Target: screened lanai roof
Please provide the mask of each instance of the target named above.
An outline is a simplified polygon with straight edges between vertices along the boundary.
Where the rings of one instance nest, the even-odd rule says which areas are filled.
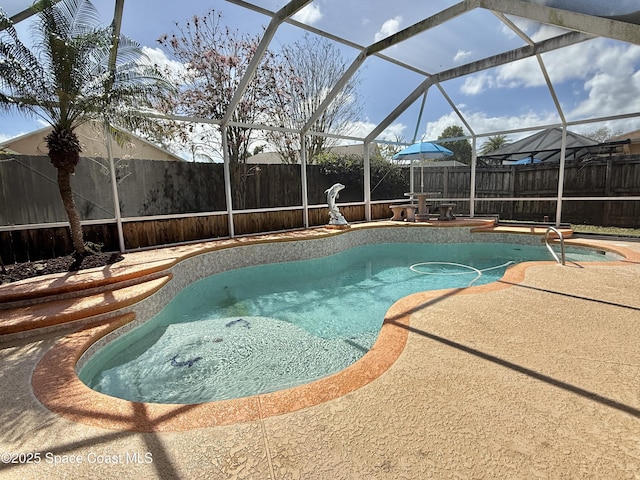
[[[637,0],[606,1],[602,0],[437,0],[426,2],[407,0],[362,2],[358,0],[345,0],[338,3],[321,0],[296,0],[286,3],[281,0],[182,1],[178,6],[169,1],[159,9],[157,0],[93,0],[106,21],[113,18],[125,34],[152,48],[156,47],[153,39],[174,29],[173,22],[181,22],[212,7],[224,13],[228,24],[242,31],[264,32],[262,47],[269,48],[282,44],[307,32],[324,36],[336,42],[349,60],[349,67],[323,105],[328,104],[346,82],[358,71],[362,74],[361,87],[366,104],[361,122],[348,139],[370,141],[387,139],[400,131],[407,140],[417,136],[431,141],[449,124],[460,124],[468,137],[488,136],[500,133],[520,133],[539,128],[618,122],[625,127],[614,126],[612,130],[622,131],[640,128],[640,14]],[[31,0],[5,0],[2,8],[17,22],[29,18]],[[247,76],[233,99],[238,100],[251,76]],[[597,94],[604,100],[606,108],[592,101]],[[229,110],[221,122],[228,122],[232,116]],[[303,130],[314,124],[312,116]]]
[[[561,154],[563,133],[560,127],[549,128],[490,152],[479,157],[480,161],[515,162],[529,160],[525,163],[552,162],[559,162]],[[572,132],[567,131],[565,145],[567,159],[580,159],[587,155],[610,151],[607,146],[598,144],[594,140]]]

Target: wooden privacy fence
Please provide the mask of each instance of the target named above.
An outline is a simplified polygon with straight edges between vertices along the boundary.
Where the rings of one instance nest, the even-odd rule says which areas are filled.
[[[223,177],[223,165],[217,164],[138,160],[116,160],[119,199],[126,247],[130,249],[197,240],[229,236]],[[55,183],[56,174],[47,157],[18,156],[0,161],[0,254],[5,263],[45,258],[65,254],[72,251],[67,227],[49,227],[48,223],[67,221]],[[233,184],[240,185],[234,193],[234,208],[255,209],[259,208],[286,209],[262,212],[234,212],[234,230],[238,235],[300,228],[304,227],[300,165],[246,165],[232,169]],[[556,202],[523,200],[505,201],[483,199],[556,197],[559,165],[538,164],[506,167],[477,167],[475,214],[497,214],[504,219],[542,221],[545,217],[555,220]],[[111,185],[106,161],[102,159],[82,159],[73,181],[76,201],[83,220],[94,220],[93,224],[85,226],[86,240],[104,245],[105,250],[118,250],[118,244]],[[564,197],[609,197],[640,196],[640,158],[625,157],[568,165],[565,170]],[[640,201],[581,201],[563,201],[562,221],[566,222],[613,226],[640,227]],[[432,167],[416,168],[414,190],[437,192],[441,198],[456,199],[458,213],[468,213],[471,179],[470,167]],[[372,210],[372,219],[390,218],[390,201],[407,201],[409,171],[405,169],[406,186],[387,185],[374,191]],[[326,202],[325,189],[340,180],[339,175],[325,175],[318,166],[307,166],[309,205],[320,205]],[[353,181],[341,192],[339,202],[364,202],[363,184]],[[365,219],[364,205],[340,207],[346,218],[353,222]],[[327,207],[309,209],[309,222],[311,226],[327,223]],[[147,218],[162,215],[180,215],[180,218]],[[41,224],[36,229],[27,224]]]
[[[120,211],[123,218],[227,211],[223,164],[141,160],[115,160]],[[65,222],[67,218],[57,188],[56,171],[46,156],[15,156],[0,158],[0,226]],[[234,187],[233,200],[234,210],[302,206],[301,165],[271,165],[232,165],[231,173]],[[83,220],[115,219],[111,180],[107,160],[99,158],[82,158],[72,179],[75,202]],[[308,201],[310,205],[326,203],[325,190],[338,181],[345,181],[337,175],[327,175],[315,164],[307,167]],[[363,182],[361,178],[358,184],[349,184],[340,194],[340,202],[364,201]],[[389,200],[402,197],[405,187],[399,186],[393,190],[378,188],[374,194],[374,200]]]
[[[123,223],[123,233],[128,250],[185,242],[229,237],[227,214],[219,215],[191,216],[180,218],[141,220]],[[5,264],[50,258],[68,254],[73,250],[68,227],[48,227],[0,231],[0,254]],[[301,209],[250,213],[234,213],[234,226],[236,235],[243,235],[273,231],[299,229],[304,227],[302,207]],[[83,227],[86,241],[102,244],[105,251],[115,251],[119,250],[117,229],[114,221],[108,223],[87,225]],[[365,217],[364,205],[340,206],[341,213],[351,222],[364,221]],[[324,207],[309,209],[309,226],[321,226],[328,223],[328,209]],[[389,207],[390,203],[372,205],[372,219],[387,219],[391,216]]]

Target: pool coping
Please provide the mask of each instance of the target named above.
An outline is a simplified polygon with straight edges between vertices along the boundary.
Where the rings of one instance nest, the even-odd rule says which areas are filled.
[[[123,400],[96,392],[84,384],[77,376],[76,364],[85,351],[107,334],[131,322],[135,317],[135,313],[124,313],[107,324],[80,330],[62,338],[43,356],[34,369],[31,382],[34,395],[49,410],[72,421],[107,429],[148,432],[181,431],[254,421],[311,407],[348,394],[374,381],[390,368],[403,352],[409,334],[411,315],[429,304],[453,295],[481,294],[508,288],[523,281],[527,267],[543,265],[554,265],[556,262],[526,262],[509,267],[500,281],[461,289],[451,289],[414,293],[395,302],[386,314],[377,340],[369,351],[359,360],[340,372],[304,385],[275,392],[237,399],[187,405],[145,403]],[[302,231],[298,237],[290,234],[262,236],[218,247],[225,248],[257,242],[288,241],[341,234],[350,231]],[[599,248],[615,252],[625,258],[612,262],[589,263],[592,265],[623,265],[627,262],[640,262],[640,253],[621,247],[604,247],[592,241],[579,239],[568,239],[566,244]],[[482,232],[496,231],[485,224],[472,225],[464,221],[454,221],[441,226],[471,226]],[[501,226],[497,233],[543,234],[545,229],[524,231]],[[390,225],[410,228],[414,225],[377,222],[372,224],[360,224],[353,228],[373,228]],[[193,249],[183,259],[199,254],[198,249]],[[212,245],[208,244],[200,252],[213,251]]]

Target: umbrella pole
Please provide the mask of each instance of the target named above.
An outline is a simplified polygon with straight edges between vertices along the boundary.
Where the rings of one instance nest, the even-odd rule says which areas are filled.
[[[414,161],[412,158],[410,161],[410,181],[409,192],[413,192],[414,188],[414,176],[415,178],[414,171]]]

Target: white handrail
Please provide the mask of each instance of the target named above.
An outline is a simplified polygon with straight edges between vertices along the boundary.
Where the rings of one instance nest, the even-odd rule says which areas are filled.
[[[555,227],[549,226],[545,233],[545,243],[547,248],[558,263],[565,265],[566,261],[565,256],[565,250],[563,234]],[[561,261],[557,255],[553,250],[550,244],[549,239],[549,232],[553,232],[557,234],[560,240],[561,250]]]

